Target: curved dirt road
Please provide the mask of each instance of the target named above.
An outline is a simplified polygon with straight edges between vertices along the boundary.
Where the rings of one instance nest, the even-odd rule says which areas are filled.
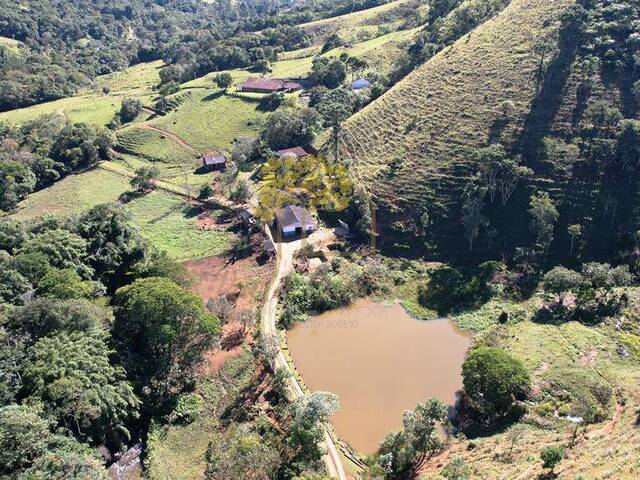
[[[281,281],[293,269],[293,255],[302,245],[302,239],[290,242],[276,244],[277,258],[277,269],[275,277],[269,287],[261,319],[261,329],[263,334],[273,336],[278,339],[276,328],[278,296],[278,292]],[[327,452],[323,458],[329,477],[341,480],[347,480],[338,450],[328,430],[325,427],[324,436],[324,445]],[[282,368],[289,372],[288,386],[293,400],[304,395],[304,391],[295,376],[279,344],[278,352],[275,359],[275,368]]]

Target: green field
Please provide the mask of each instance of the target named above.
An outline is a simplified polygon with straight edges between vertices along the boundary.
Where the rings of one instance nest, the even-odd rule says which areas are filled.
[[[144,104],[150,104],[153,97],[152,86],[159,81],[158,69],[162,62],[152,62],[134,66],[124,71],[104,76],[97,79],[94,87],[82,90],[74,96],[28,107],[0,113],[0,120],[18,124],[31,120],[44,114],[57,113],[61,114],[73,122],[84,122],[100,126],[105,126],[120,108],[122,99],[127,96],[139,98]],[[109,95],[105,95],[102,90],[107,84],[110,89]]]
[[[180,185],[184,185],[188,182],[195,187],[211,181],[212,173],[201,173],[197,171],[201,164],[201,156],[182,146],[172,139],[166,137],[159,132],[138,127],[131,127],[120,131],[117,134],[119,146],[129,152],[120,158],[116,158],[112,162],[125,166],[130,172],[142,166],[146,166],[152,163],[161,170],[159,179]]]
[[[165,251],[173,258],[180,261],[222,254],[230,248],[232,237],[229,232],[222,230],[204,230],[198,227],[196,218],[198,211],[186,205],[183,198],[163,191],[157,190],[134,200],[126,205],[132,214],[135,223],[139,225],[141,234],[161,250]]]
[[[140,226],[141,235],[148,239],[158,248],[165,251],[175,260],[185,260],[223,253],[231,246],[232,235],[224,230],[203,230],[199,228],[195,212],[186,205],[183,197],[159,190],[135,199],[126,204],[133,217],[134,223]],[[62,217],[80,213],[98,204],[116,201],[121,194],[130,190],[129,179],[125,176],[103,169],[97,168],[84,173],[70,176],[46,189],[34,193],[18,205],[18,210],[10,217],[22,220],[30,219],[46,214],[53,214]]]
[[[313,45],[321,45],[326,37],[334,33],[350,43],[359,43],[402,28],[403,16],[400,9],[404,7],[412,8],[423,14],[428,8],[425,2],[412,0],[396,0],[379,6],[362,11],[355,12],[336,17],[314,21],[300,25],[311,39]]]
[[[90,171],[69,176],[47,188],[30,194],[27,199],[21,202],[12,217],[19,219],[31,219],[47,213],[63,216],[79,213],[98,204],[116,201],[121,194],[130,189],[129,180],[121,175],[100,169],[94,169]]]
[[[177,135],[198,150],[203,152],[210,149],[230,150],[234,139],[240,136],[247,135],[255,136],[258,130],[259,117],[265,114],[257,110],[258,103],[220,94],[219,90],[209,89],[194,89],[192,95],[176,110],[163,117],[159,117],[149,122],[152,125],[173,133]]]

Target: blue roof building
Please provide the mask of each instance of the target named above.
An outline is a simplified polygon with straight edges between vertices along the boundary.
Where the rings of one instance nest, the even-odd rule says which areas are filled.
[[[351,84],[352,90],[356,91],[369,88],[371,86],[371,82],[363,78],[362,78],[354,80]]]

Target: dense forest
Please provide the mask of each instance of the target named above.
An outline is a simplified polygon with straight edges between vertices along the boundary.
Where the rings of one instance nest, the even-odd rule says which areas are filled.
[[[11,0],[3,0],[0,4],[0,36],[20,41],[23,45],[17,52],[0,45],[0,111],[56,99],[73,94],[79,87],[88,85],[96,76],[117,71],[135,63],[159,59],[187,64],[187,71],[182,77],[189,78],[214,70],[247,66],[261,59],[274,59],[275,52],[307,46],[305,34],[293,24],[364,9],[379,3],[374,0],[358,2],[326,2],[300,3],[282,0],[227,2],[205,2],[198,0],[136,0],[132,2],[88,1],[72,3],[61,0],[38,2],[37,8],[16,8]],[[230,36],[236,39],[225,42]]]

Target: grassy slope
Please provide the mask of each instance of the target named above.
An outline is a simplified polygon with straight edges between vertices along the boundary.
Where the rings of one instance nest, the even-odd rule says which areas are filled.
[[[514,0],[505,10],[416,70],[378,100],[351,118],[345,125],[342,156],[353,161],[355,172],[370,188],[375,195],[397,205],[418,205],[423,201],[427,182],[438,177],[437,169],[455,161],[464,161],[470,149],[487,143],[490,126],[500,117],[499,108],[504,100],[515,102],[515,121],[505,127],[504,135],[511,133],[527,112],[535,93],[532,78],[538,62],[532,52],[532,45],[542,34],[557,29],[558,16],[572,1]]]
[[[195,89],[188,100],[183,103],[178,109],[163,117],[159,117],[151,121],[150,124],[176,134],[185,140],[198,150],[205,151],[212,148],[227,150],[231,147],[233,139],[243,135],[255,135],[257,131],[257,119],[262,113],[257,110],[257,103],[219,94],[218,90],[210,89]]]
[[[640,430],[634,425],[640,400],[640,356],[637,352],[626,359],[616,353],[623,336],[611,325],[588,327],[572,322],[558,326],[539,324],[525,320],[495,330],[486,337],[490,342],[508,350],[525,362],[537,385],[544,385],[552,379],[562,378],[569,385],[580,386],[580,381],[574,375],[580,372],[583,376],[615,385],[617,400],[627,403],[623,412],[613,421],[615,406],[611,403],[607,421],[589,427],[573,448],[567,450],[565,459],[556,470],[560,474],[559,478],[574,479],[580,475],[589,480],[612,478],[626,480],[637,478],[640,462],[634,453],[640,436]],[[467,442],[455,442],[448,456],[462,456],[473,469],[472,479],[489,478],[499,480],[527,480],[536,478],[542,473],[539,451],[549,445],[568,447],[572,433],[572,423],[554,418],[552,414],[541,415],[534,410],[524,420],[528,432],[515,448],[511,461],[505,458],[511,442],[503,433],[475,440],[475,447],[470,449]],[[496,313],[492,322],[484,322],[483,328],[489,329],[489,323],[495,323]],[[469,322],[469,314],[461,316]],[[529,306],[519,306],[526,310]]]
[[[186,260],[224,253],[231,245],[232,237],[230,233],[223,230],[202,230],[198,225],[195,212],[187,207],[183,198],[164,191],[156,191],[130,201],[127,205],[135,223],[140,226],[141,234],[160,249],[166,251],[173,259]],[[22,220],[31,219],[48,213],[63,217],[79,213],[101,203],[116,201],[121,194],[130,190],[128,177],[106,170],[97,168],[90,171],[68,177],[46,189],[33,193],[24,201],[19,204],[17,212],[11,217]]]
[[[396,9],[411,2],[413,0],[395,0],[377,7],[336,17],[315,21],[300,25],[311,39],[313,45],[321,45],[326,37],[335,33],[348,42],[355,43],[371,39],[393,30],[398,30],[402,23],[401,19],[397,19],[392,15],[388,15]],[[426,5],[422,4],[420,10],[427,9]]]
[[[121,102],[124,97],[138,97],[143,103],[150,104],[153,94],[151,87],[159,81],[158,69],[163,63],[158,61],[137,65],[116,73],[99,77],[93,87],[81,91],[71,97],[6,112],[0,113],[0,121],[7,121],[13,123],[22,123],[33,119],[41,115],[51,113],[61,113],[74,122],[85,122],[101,126],[106,125],[120,108]],[[111,89],[109,95],[104,95],[102,90],[105,85]]]

